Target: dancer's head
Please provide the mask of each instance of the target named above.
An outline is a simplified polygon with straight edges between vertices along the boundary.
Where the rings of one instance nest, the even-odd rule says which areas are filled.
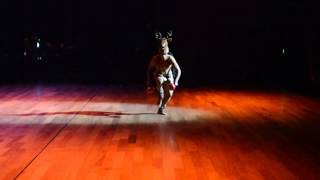
[[[160,32],[156,32],[155,35],[156,38],[159,42],[159,51],[163,53],[168,53],[169,51],[169,42],[173,41],[172,40],[172,31],[168,31],[170,32],[167,32],[166,36],[163,37],[161,33]]]

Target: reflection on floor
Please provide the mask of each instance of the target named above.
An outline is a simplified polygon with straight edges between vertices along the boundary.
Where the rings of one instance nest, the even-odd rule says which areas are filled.
[[[147,96],[141,91],[107,87],[91,87],[68,85],[54,86],[0,86],[0,179],[86,179],[176,179],[180,180],[195,179],[316,179],[320,179],[320,102],[314,99],[293,94],[227,90],[198,90],[178,89],[168,107],[168,116],[155,115],[157,108],[155,104],[156,100],[153,96]]]

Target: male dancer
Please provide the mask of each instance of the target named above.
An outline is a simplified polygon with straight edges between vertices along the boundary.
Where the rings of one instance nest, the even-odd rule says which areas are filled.
[[[165,115],[167,114],[165,109],[167,104],[171,98],[175,89],[178,85],[179,80],[181,75],[181,70],[173,55],[169,53],[169,48],[168,43],[172,41],[172,32],[168,32],[166,37],[162,37],[161,33],[156,33],[156,38],[160,41],[160,46],[157,54],[153,56],[149,64],[147,72],[147,91],[150,91],[152,89],[151,84],[151,76],[152,72],[155,79],[157,92],[158,92],[158,104],[159,108],[157,113],[160,114]],[[177,71],[177,75],[174,78],[172,70],[173,66]]]

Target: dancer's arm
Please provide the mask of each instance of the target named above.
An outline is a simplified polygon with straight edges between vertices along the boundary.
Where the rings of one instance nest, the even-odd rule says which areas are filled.
[[[178,85],[178,84],[181,74],[181,70],[179,65],[173,56],[170,57],[170,58],[174,67],[177,69],[177,77],[175,78],[175,82],[174,82],[177,87]]]

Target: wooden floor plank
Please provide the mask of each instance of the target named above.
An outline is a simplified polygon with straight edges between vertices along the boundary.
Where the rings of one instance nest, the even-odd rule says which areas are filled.
[[[0,91],[1,96],[0,137],[0,165],[5,168],[0,169],[0,179],[12,179],[24,167],[28,167],[17,177],[22,180],[35,179],[174,179],[292,179],[320,179],[319,117],[320,102],[315,99],[297,95],[273,92],[234,91],[220,90],[178,90],[168,106],[168,116],[155,115],[157,108],[154,104],[155,98],[134,90],[101,87],[97,88],[64,86],[48,87],[44,86],[40,88],[34,87],[10,89],[10,96]],[[0,88],[3,92],[11,88]],[[32,163],[27,165],[33,159]]]
[[[73,116],[60,115],[46,116],[40,114],[44,112],[52,112],[70,110],[77,112],[80,111],[86,102],[77,102],[78,99],[84,99],[84,94],[79,94],[74,96],[67,102],[61,103],[63,96],[68,96],[63,92],[59,92],[59,88],[54,87],[43,89],[41,87],[35,88],[16,87],[18,88],[8,88],[11,90],[3,97],[2,95],[0,107],[1,108],[0,125],[1,131],[0,140],[0,166],[6,168],[0,168],[0,179],[12,179],[18,175],[41,151],[59,131]],[[54,97],[54,102],[53,100],[47,97]],[[59,93],[63,95],[62,97],[59,97]],[[5,92],[0,93],[5,95]],[[38,113],[41,115],[34,115]]]

